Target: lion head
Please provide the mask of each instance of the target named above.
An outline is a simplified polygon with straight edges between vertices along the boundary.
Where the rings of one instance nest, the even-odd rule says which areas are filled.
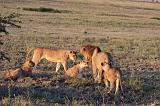
[[[92,60],[92,56],[95,49],[97,48],[98,52],[101,52],[101,50],[98,46],[90,45],[84,45],[86,46],[81,46],[80,51],[80,53],[84,56],[85,60],[90,61]]]

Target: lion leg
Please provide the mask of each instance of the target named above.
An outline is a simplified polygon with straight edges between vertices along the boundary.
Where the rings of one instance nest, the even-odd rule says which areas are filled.
[[[107,91],[109,87],[109,81],[108,80],[104,78],[105,90]]]
[[[115,96],[119,90],[120,79],[117,79],[116,81],[116,85]]]
[[[32,60],[35,64],[34,68],[35,67],[37,66],[37,65],[40,61],[41,60],[33,59]]]
[[[56,68],[56,74],[60,68],[61,64],[62,63],[57,63]]]
[[[93,78],[96,83],[98,80],[97,72],[97,68],[93,69]]]
[[[66,72],[68,68],[68,67],[66,62],[62,63],[65,73],[66,73]]]
[[[113,90],[115,85],[113,81],[110,81],[110,91],[107,93],[109,93]]]
[[[32,61],[33,62],[35,63],[33,70],[36,70],[36,72],[40,72],[37,70],[37,64],[40,62],[41,58],[40,57],[36,58],[36,56],[33,56]]]
[[[102,77],[102,69],[100,69],[99,68],[97,77],[98,81],[98,85],[100,86]]]
[[[42,58],[40,54],[35,53],[33,56],[32,60],[35,64],[35,68],[36,67],[38,63],[39,63]]]
[[[96,79],[97,75],[97,68],[92,62],[92,70],[93,78],[96,83],[97,79],[97,77]]]

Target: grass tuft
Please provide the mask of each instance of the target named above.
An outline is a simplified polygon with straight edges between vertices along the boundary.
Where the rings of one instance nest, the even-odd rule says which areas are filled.
[[[50,8],[40,7],[38,8],[23,8],[23,10],[30,11],[42,12],[55,13],[69,13],[71,11],[65,10],[61,10]]]
[[[158,17],[154,17],[150,19],[160,20],[160,18]]]
[[[81,79],[76,78],[73,78],[66,80],[65,83],[71,86],[76,87],[84,87],[88,86],[93,85],[93,82],[91,80]]]
[[[128,80],[128,85],[135,90],[143,90],[143,86],[144,84],[140,78],[138,77],[130,77]]]

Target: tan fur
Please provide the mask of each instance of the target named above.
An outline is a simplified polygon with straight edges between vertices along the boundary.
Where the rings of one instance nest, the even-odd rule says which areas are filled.
[[[22,72],[21,68],[16,68],[18,69],[10,69],[5,71],[4,76],[4,80],[9,80],[10,79],[15,80],[21,77],[22,76]]]
[[[36,64],[32,61],[26,60],[24,64],[23,64],[21,68],[23,76],[25,77],[33,75],[32,74],[32,67],[36,66],[34,65]]]
[[[84,67],[88,67],[89,62],[87,61],[81,61],[81,62],[75,65],[71,68],[70,68],[66,71],[66,75],[71,77],[75,77],[73,78],[77,77],[77,75],[81,72]]]
[[[121,87],[122,93],[123,91],[121,80],[121,71],[115,68],[111,68],[110,64],[105,62],[104,62],[102,63],[101,64],[104,71],[104,82],[106,87],[108,87],[108,82],[110,82],[110,91],[109,92],[113,91],[114,87],[115,89],[116,87],[115,92],[116,95],[119,90],[119,85]]]
[[[112,60],[113,62],[111,54],[107,52],[98,52],[97,48],[96,50],[95,48],[92,58],[92,68],[93,74],[93,78],[96,82],[98,80],[99,85],[101,83],[102,69],[101,63],[104,62],[111,63]]]
[[[98,51],[99,52],[101,52],[101,50],[98,46],[90,45],[84,45],[86,46],[81,46],[80,51],[80,53],[84,56],[85,60],[90,61],[91,63],[93,53],[96,48]]]
[[[60,62],[63,66],[65,71],[68,69],[68,65],[67,63],[68,59],[70,59],[74,61],[75,62],[77,58],[76,53],[75,51],[71,50],[55,50],[40,48],[34,48],[30,49],[27,55],[27,59],[28,57],[28,56],[32,50],[34,52],[33,55],[32,61],[35,63],[35,67],[40,61],[40,60],[45,58],[46,59],[49,61],[53,62],[57,62],[56,72],[58,71],[60,67]]]
[[[4,74],[4,78],[5,80],[9,80],[10,79],[15,80],[19,78],[30,76],[32,75],[32,72],[31,67],[34,67],[35,64],[31,61],[26,61],[22,66],[21,68],[13,69],[6,70]]]

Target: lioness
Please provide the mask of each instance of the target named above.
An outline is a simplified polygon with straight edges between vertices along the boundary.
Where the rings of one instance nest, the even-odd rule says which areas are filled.
[[[71,77],[75,77],[73,78],[77,77],[79,73],[81,73],[84,67],[88,67],[89,62],[87,61],[82,61],[80,62],[72,67],[73,68],[69,68],[66,72],[66,75]]]
[[[121,88],[122,93],[123,91],[121,79],[121,71],[115,68],[111,68],[110,64],[105,62],[102,62],[101,64],[102,68],[104,71],[104,82],[107,89],[109,87],[109,83],[107,82],[110,82],[110,88],[109,92],[111,92],[115,87],[116,84],[116,88],[115,93],[116,95],[119,90],[119,85]]]
[[[86,61],[90,61],[91,63],[93,53],[96,48],[98,51],[99,52],[101,52],[101,50],[98,46],[90,45],[84,45],[86,46],[81,46],[80,51],[80,52],[84,57]]]
[[[9,79],[13,80],[17,80],[19,78],[30,76],[32,75],[32,69],[30,68],[34,67],[35,64],[31,61],[27,60],[22,66],[21,68],[13,69],[6,70],[4,74],[4,80],[11,80]]]
[[[45,58],[46,59],[49,61],[53,62],[57,62],[56,69],[56,71],[57,73],[60,68],[61,64],[62,64],[66,73],[67,68],[68,70],[68,65],[67,63],[69,59],[73,60],[75,62],[77,58],[76,52],[72,50],[65,50],[63,49],[59,50],[55,50],[40,48],[34,48],[30,49],[27,55],[27,59],[31,51],[34,51],[32,60],[35,64],[35,67],[40,61],[40,60]]]
[[[101,82],[102,68],[101,62],[102,63],[103,62],[112,63],[113,60],[111,54],[107,52],[98,52],[98,51],[97,47],[94,51],[92,58],[92,68],[93,74],[93,78],[96,82],[98,79],[98,84],[102,83]],[[98,70],[98,76],[97,73],[97,68]]]

